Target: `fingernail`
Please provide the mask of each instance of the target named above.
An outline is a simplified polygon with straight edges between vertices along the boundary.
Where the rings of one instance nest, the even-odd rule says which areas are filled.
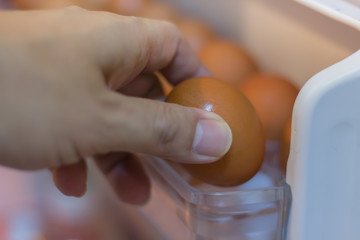
[[[231,145],[232,139],[232,135],[231,130],[227,123],[223,120],[207,119],[200,119],[197,124],[196,129],[195,135],[192,147],[193,147],[193,152],[198,156],[200,161],[207,162],[215,161],[224,155],[229,149]]]

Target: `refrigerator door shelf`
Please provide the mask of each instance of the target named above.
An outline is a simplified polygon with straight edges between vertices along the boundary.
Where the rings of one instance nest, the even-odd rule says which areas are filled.
[[[291,147],[286,177],[292,189],[293,199],[290,219],[289,240],[314,240],[323,239],[332,240],[345,239],[352,240],[359,239],[360,205],[360,175],[357,171],[360,167],[360,76],[360,50],[342,61],[318,73],[306,83],[299,94],[294,107],[292,129]]]
[[[357,29],[360,29],[360,0],[295,0],[314,9],[317,11],[337,20],[337,21],[342,22],[351,26]]]

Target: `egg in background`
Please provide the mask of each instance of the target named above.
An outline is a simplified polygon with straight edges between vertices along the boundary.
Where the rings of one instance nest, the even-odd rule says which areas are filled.
[[[108,5],[109,7],[110,0],[13,0],[14,4],[15,7],[19,9],[25,10],[40,9],[48,9],[61,8],[74,5],[77,6],[87,9],[92,10],[108,10]]]
[[[231,84],[235,85],[239,84],[252,75],[256,73],[258,69],[254,61],[245,50],[241,48],[238,44],[222,39],[218,38],[208,42],[199,53],[200,58],[214,76],[216,78],[226,81]]]
[[[285,126],[292,113],[293,106],[299,90],[288,80],[278,75],[261,73],[249,78],[239,86],[239,88],[251,102],[255,108],[260,118],[265,130],[265,135],[268,140],[280,140]]]
[[[62,8],[70,6],[76,6],[83,7],[81,6],[80,5],[80,1],[72,0],[47,0],[49,1],[45,1],[40,7],[39,5],[39,9],[53,9]]]
[[[110,4],[112,0],[78,0],[80,6],[86,9],[90,10],[101,11],[105,11],[109,10]]]
[[[151,2],[149,2],[139,11],[138,16],[146,18],[154,19],[159,20],[163,20],[172,22],[176,22],[178,18],[178,16],[177,12],[174,8],[167,4],[161,2],[155,1]]]
[[[40,6],[39,9],[53,9],[62,8],[70,6],[77,6],[83,8],[88,9],[89,5],[84,5],[82,1],[80,0],[47,0],[49,1],[45,1],[45,3]]]
[[[207,183],[219,186],[235,186],[244,183],[253,177],[259,170],[264,158],[265,148],[265,139],[263,129],[257,113],[251,104],[243,94],[235,87],[221,80],[207,77],[200,77],[186,80],[177,85],[167,97],[165,102],[176,103],[184,106],[200,108],[209,111],[215,112],[225,120],[231,128],[233,140],[229,151],[219,160],[215,162],[206,164],[182,164],[191,175]]]
[[[12,0],[13,3],[15,8],[23,10],[38,9],[49,0]]]
[[[193,50],[198,53],[202,50],[207,43],[208,42],[214,38],[214,34],[210,27],[200,20],[187,18],[183,18],[176,23],[178,27]]]
[[[110,0],[109,9],[110,11],[118,14],[130,16],[135,16],[139,15],[139,14],[145,6],[151,2],[151,0]]]

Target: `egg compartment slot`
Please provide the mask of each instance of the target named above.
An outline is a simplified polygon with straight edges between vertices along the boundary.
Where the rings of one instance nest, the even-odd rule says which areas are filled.
[[[152,184],[151,197],[148,203],[143,207],[136,210],[162,235],[163,239],[178,240],[194,239],[199,240],[208,239],[225,240],[258,240],[268,239],[285,240],[291,195],[290,190],[277,166],[270,167],[276,156],[278,144],[268,143],[267,152],[262,168],[252,179],[241,185],[234,187],[218,187],[204,183],[191,177],[181,165],[168,162],[152,156],[142,156],[143,162],[150,176]]]

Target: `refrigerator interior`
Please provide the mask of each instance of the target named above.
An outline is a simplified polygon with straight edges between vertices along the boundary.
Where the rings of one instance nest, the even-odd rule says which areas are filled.
[[[44,219],[53,227],[52,232],[70,232],[79,231],[79,238],[112,240],[111,239],[188,240],[236,240],[286,240],[290,203],[293,199],[291,191],[282,174],[276,170],[265,166],[257,177],[262,184],[261,188],[254,188],[250,183],[239,188],[223,189],[204,184],[196,186],[192,185],[188,175],[175,165],[170,165],[162,160],[147,156],[141,156],[152,179],[151,200],[144,207],[135,207],[120,203],[102,175],[90,163],[90,191],[82,201],[61,196],[49,182],[51,177],[48,172],[42,171],[35,176],[4,170],[3,176],[9,174],[9,179],[13,178],[29,192],[15,192],[5,184],[0,187],[10,197],[0,205],[14,222],[13,239],[43,239]],[[248,51],[263,71],[283,75],[300,88],[315,74],[351,55],[359,49],[360,41],[360,34],[356,16],[359,3],[355,0],[303,0],[299,1],[277,0],[163,0],[166,4],[171,4],[184,14],[204,21],[219,34],[238,43]],[[267,146],[267,161],[276,161],[278,144],[269,142]],[[14,206],[22,211],[20,215],[10,210]],[[2,231],[5,220],[0,219],[0,235]],[[82,223],[74,214],[90,221]],[[51,216],[62,216],[53,220]]]
[[[248,1],[202,1],[170,0],[166,2],[174,5],[190,16],[198,18],[205,21],[222,35],[242,45],[255,59],[262,70],[284,75],[300,88],[314,75],[349,56],[358,50],[360,41],[360,35],[356,25],[342,16],[334,15],[329,9],[306,3],[307,1],[258,0]],[[184,187],[175,178],[179,177],[186,180],[186,176],[182,175],[181,170],[172,174],[168,174],[170,170],[165,162],[144,157],[152,178],[152,197],[147,205],[136,210],[130,206],[118,205],[119,210],[126,212],[128,216],[149,225],[151,231],[142,236],[151,239],[229,239],[278,239],[286,239],[287,219],[289,212],[288,205],[291,200],[291,193],[281,180],[273,178],[275,184],[261,189],[252,189],[247,193],[242,189],[216,189],[202,188],[193,190],[191,184]],[[271,191],[280,198],[263,200],[267,197],[261,196],[263,202],[277,207],[261,206],[260,201],[252,196],[251,191],[258,194],[264,191]],[[194,201],[198,189],[202,197],[212,195],[225,195],[231,199],[229,204],[221,199],[210,198],[209,202],[201,203]],[[276,157],[272,155],[271,143],[268,143],[267,158]],[[238,197],[234,192],[245,195],[244,199]],[[265,169],[265,173],[269,174],[273,170]],[[249,213],[249,207],[256,210]],[[222,205],[219,209],[215,202]],[[238,205],[232,204],[238,200]],[[271,217],[271,212],[276,214]]]

